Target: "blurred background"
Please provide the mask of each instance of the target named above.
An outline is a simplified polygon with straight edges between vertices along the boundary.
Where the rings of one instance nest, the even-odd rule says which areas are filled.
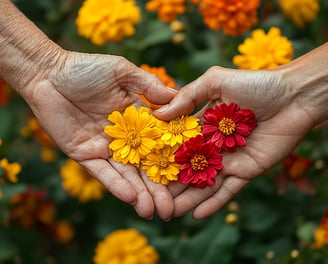
[[[279,264],[290,263],[301,264],[328,263],[328,126],[324,123],[314,128],[291,156],[253,181],[220,211],[204,220],[194,220],[188,215],[165,222],[155,216],[152,220],[144,220],[137,216],[132,207],[121,202],[106,191],[77,164],[63,154],[41,128],[26,104],[5,82],[0,80],[0,263],[5,264],[69,264],[76,263],[117,264],[122,263],[213,264]],[[244,68],[256,70],[273,68],[294,59],[326,42],[328,38],[328,0],[283,0],[279,1],[207,0],[135,0],[14,0],[15,5],[54,41],[67,50],[118,55],[123,56],[144,69],[154,73],[171,87],[178,89],[201,75],[210,67],[216,65],[233,68]],[[281,59],[277,59],[271,54],[280,54]]]

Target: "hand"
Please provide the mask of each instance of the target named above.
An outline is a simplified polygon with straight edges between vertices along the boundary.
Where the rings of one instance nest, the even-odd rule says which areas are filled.
[[[95,177],[114,195],[123,201],[134,205],[136,212],[142,217],[150,219],[155,210],[162,219],[169,219],[173,212],[173,198],[165,186],[153,183],[144,174],[140,175],[136,168],[131,165],[124,165],[113,161],[108,146],[110,140],[103,130],[108,123],[107,118],[108,114],[115,110],[123,112],[126,107],[133,104],[138,106],[142,104],[137,94],[144,94],[149,101],[158,104],[166,103],[173,97],[174,92],[163,85],[158,78],[140,69],[122,57],[106,55],[95,55],[62,51],[57,57],[57,64],[49,70],[47,69],[34,78],[24,90],[24,97],[43,127],[54,140],[61,150],[82,165]]]
[[[174,217],[180,216],[192,210],[194,219],[205,218],[218,210],[237,194],[249,181],[277,163],[291,152],[299,143],[314,124],[314,118],[308,109],[304,108],[304,97],[302,103],[298,92],[290,87],[281,76],[279,71],[251,71],[231,70],[218,67],[213,67],[195,81],[182,88],[169,104],[154,112],[157,117],[168,120],[182,114],[189,114],[198,106],[207,101],[209,102],[197,115],[200,119],[206,109],[222,102],[228,103],[233,102],[241,107],[251,109],[256,115],[258,126],[246,140],[246,147],[240,148],[234,153],[224,153],[223,161],[224,169],[217,177],[216,185],[202,189],[190,187],[177,183],[171,184],[169,188],[174,198],[175,208]]]

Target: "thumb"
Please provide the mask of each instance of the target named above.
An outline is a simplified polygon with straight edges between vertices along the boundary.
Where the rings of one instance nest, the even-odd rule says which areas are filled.
[[[219,87],[220,86],[216,86],[210,81],[212,77],[211,76],[210,70],[203,75],[194,81],[185,86],[179,90],[172,100],[167,104],[156,110],[153,114],[158,118],[164,120],[171,120],[179,116],[183,115],[187,115],[193,112],[196,108],[204,103],[209,100],[214,100],[213,96],[215,93],[215,97],[220,98]]]

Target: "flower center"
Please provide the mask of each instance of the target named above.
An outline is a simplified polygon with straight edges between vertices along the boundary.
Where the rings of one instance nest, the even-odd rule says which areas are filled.
[[[139,146],[141,142],[141,139],[139,133],[138,134],[137,130],[133,129],[134,130],[128,130],[126,136],[126,140],[127,144],[134,148]]]
[[[236,125],[234,121],[232,119],[224,117],[219,123],[219,130],[220,130],[222,134],[227,135],[231,135],[235,130]]]
[[[161,157],[157,162],[157,166],[162,169],[166,168],[169,164],[169,161],[167,157]]]
[[[201,171],[205,169],[208,165],[208,163],[206,159],[207,158],[202,155],[198,154],[197,154],[191,159],[190,163],[191,161],[191,166],[194,171]]]
[[[175,135],[181,134],[181,133],[185,131],[185,126],[183,118],[184,117],[180,117],[170,121],[168,127],[169,132]]]

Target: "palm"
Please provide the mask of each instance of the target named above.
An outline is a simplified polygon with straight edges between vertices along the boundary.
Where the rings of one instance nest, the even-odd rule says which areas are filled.
[[[187,109],[184,114],[190,112],[203,101],[209,100],[211,102],[196,114],[200,119],[207,108],[222,102],[233,102],[244,108],[249,108],[254,112],[257,118],[258,126],[246,140],[247,146],[239,149],[234,153],[224,153],[223,163],[225,168],[217,178],[217,182],[214,186],[203,189],[187,188],[179,184],[173,184],[170,189],[175,199],[175,216],[179,216],[194,208],[193,214],[194,218],[203,218],[215,212],[227,202],[252,179],[274,165],[291,152],[298,144],[313,125],[312,120],[308,113],[296,103],[289,104],[290,93],[282,82],[270,78],[271,74],[263,75],[257,72],[243,76],[241,71],[229,71],[229,78],[224,78],[224,72],[220,74],[212,74],[210,70],[200,79],[184,88],[181,96],[180,109]],[[191,102],[185,99],[196,90],[197,95],[193,94],[196,99]],[[177,108],[171,112],[180,112]],[[178,95],[175,100],[179,100]]]
[[[122,111],[130,104],[138,105],[142,104],[135,93],[145,93],[149,98],[154,100],[157,92],[164,90],[160,97],[163,101],[158,103],[166,103],[172,96],[156,78],[147,74],[120,57],[91,55],[75,53],[70,53],[63,67],[59,72],[51,73],[49,79],[39,83],[33,94],[36,105],[32,108],[43,126],[49,133],[61,149],[69,156],[84,166],[117,197],[125,202],[134,203],[136,211],[143,217],[149,218],[156,209],[162,218],[167,218],[172,214],[173,206],[172,198],[166,188],[148,181],[144,175],[140,177],[135,167],[128,165],[124,166],[113,161],[108,148],[109,140],[108,136],[103,133],[104,126],[108,124],[107,115],[115,110]],[[160,195],[166,202],[162,207],[158,202]],[[156,87],[152,90],[151,83]]]

